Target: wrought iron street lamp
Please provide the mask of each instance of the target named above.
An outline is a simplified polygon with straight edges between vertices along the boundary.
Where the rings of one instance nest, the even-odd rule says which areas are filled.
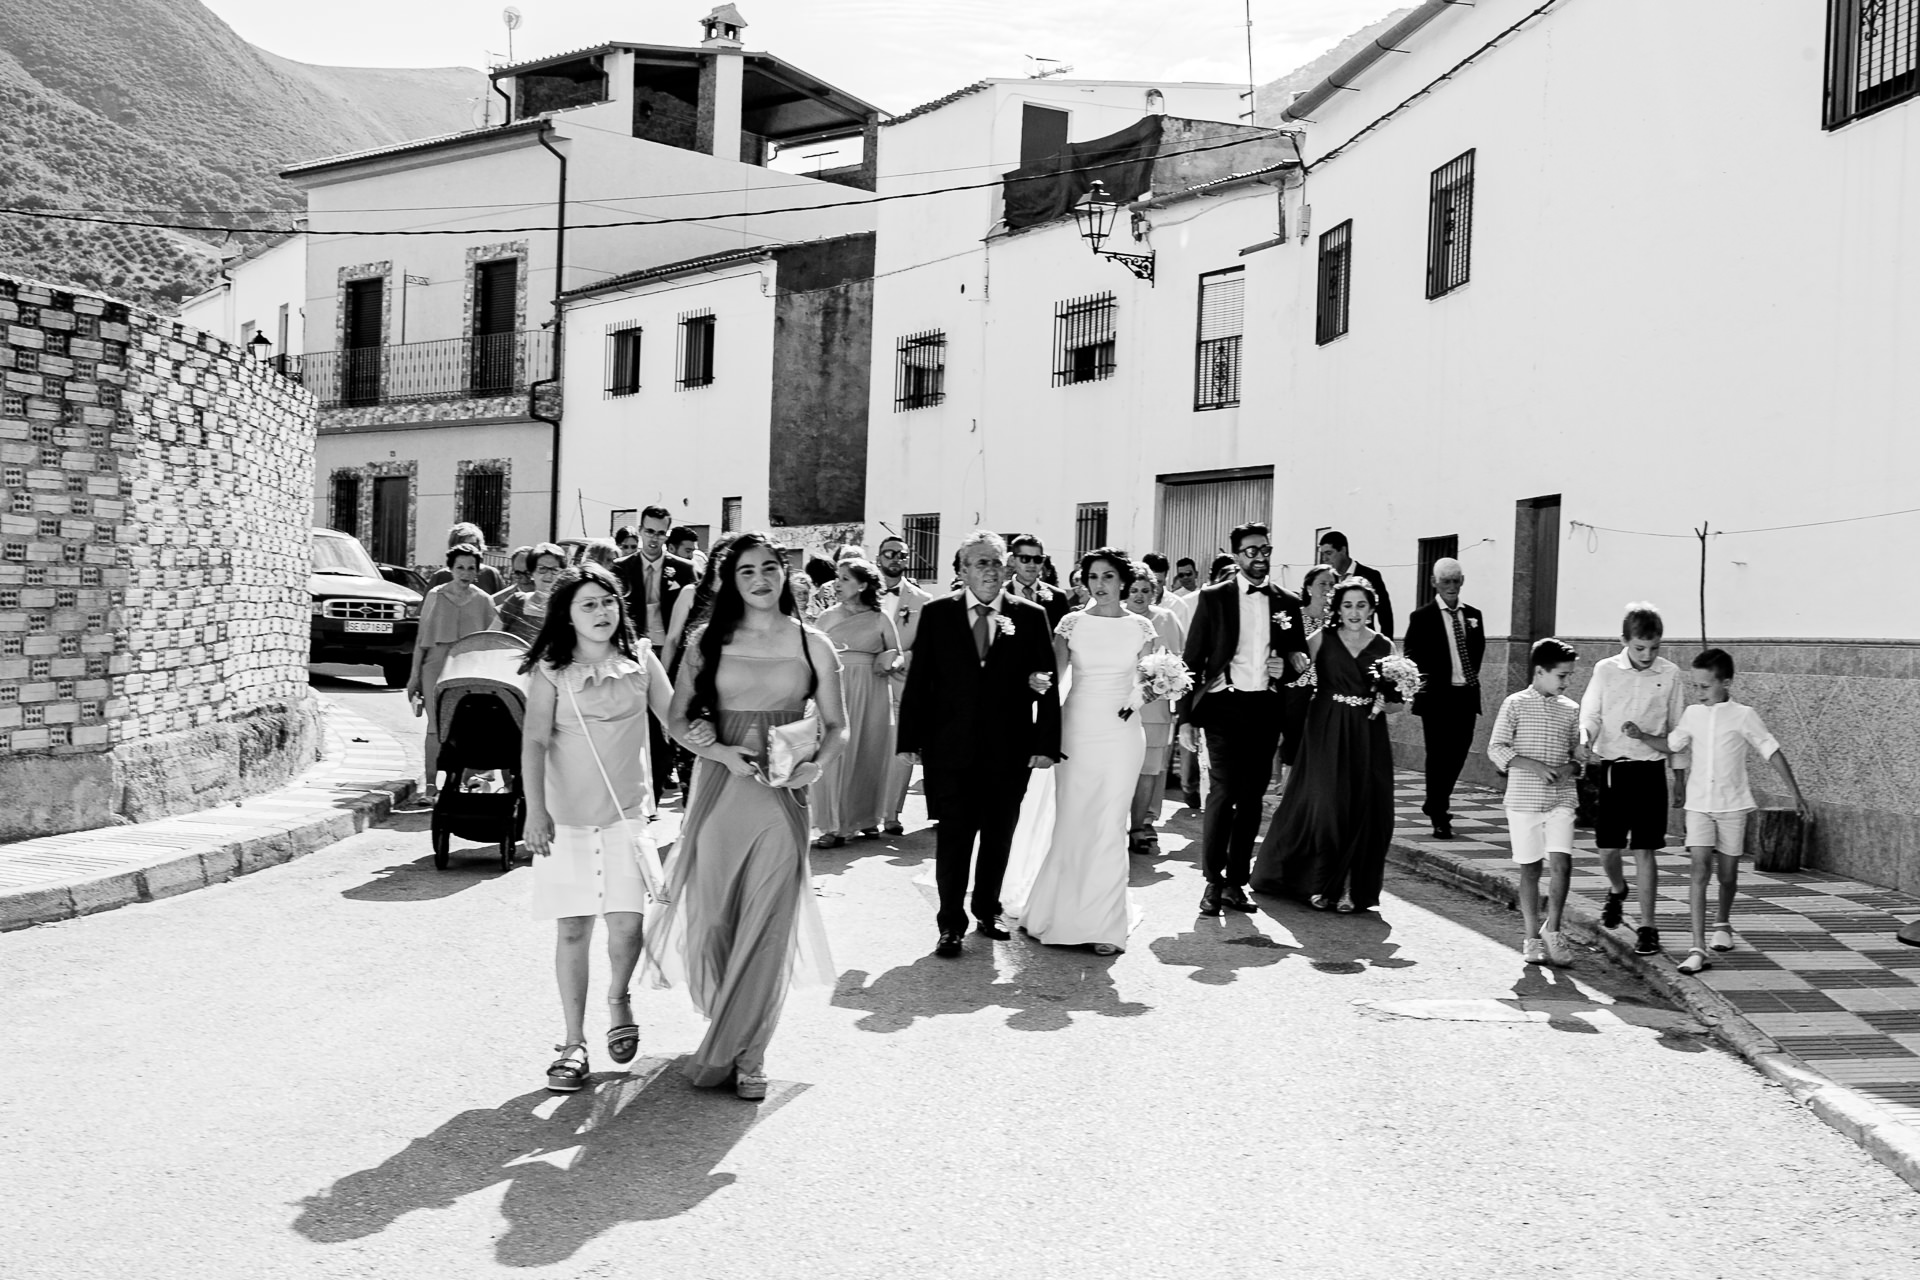
[[[1140,254],[1105,251],[1102,246],[1111,236],[1120,208],[1118,201],[1108,192],[1102,181],[1095,179],[1081,202],[1073,207],[1072,213],[1080,236],[1088,242],[1094,255],[1121,263],[1137,277],[1150,283],[1154,282],[1155,258],[1153,253]]]
[[[256,331],[246,345],[248,353],[254,359],[262,363],[268,362],[272,341],[265,336],[264,332]]]

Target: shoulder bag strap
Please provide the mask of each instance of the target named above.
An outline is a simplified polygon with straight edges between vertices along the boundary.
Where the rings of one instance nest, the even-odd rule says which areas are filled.
[[[606,787],[616,813],[624,820],[624,809],[612,784],[593,739],[590,728],[578,706],[571,682],[562,674],[562,684],[566,690],[569,703],[576,717],[579,721],[593,759]]]

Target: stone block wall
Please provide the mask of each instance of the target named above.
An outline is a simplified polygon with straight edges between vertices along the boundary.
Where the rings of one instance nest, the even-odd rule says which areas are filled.
[[[161,815],[276,785],[311,761],[316,735],[306,672],[314,409],[310,395],[234,345],[104,299],[0,276],[0,840]]]

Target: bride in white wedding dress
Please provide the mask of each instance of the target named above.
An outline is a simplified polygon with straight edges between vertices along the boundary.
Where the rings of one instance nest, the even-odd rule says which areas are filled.
[[[1121,717],[1136,684],[1139,659],[1157,646],[1157,636],[1150,621],[1124,608],[1127,588],[1138,572],[1121,552],[1102,549],[1083,557],[1080,574],[1092,597],[1086,609],[1065,615],[1054,631],[1057,666],[1067,679],[1062,716],[1062,760],[1053,770],[1037,771],[1025,797],[1002,892],[1003,911],[1034,939],[1050,945],[1091,944],[1100,955],[1120,952],[1138,914],[1128,898],[1130,807],[1147,748],[1140,714]]]

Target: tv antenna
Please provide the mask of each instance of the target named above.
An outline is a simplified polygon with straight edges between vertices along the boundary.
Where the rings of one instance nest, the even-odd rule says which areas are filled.
[[[523,18],[521,10],[515,6],[509,5],[503,10],[502,19],[507,31],[508,53],[508,62],[510,66],[513,61],[513,32],[521,25]]]
[[[1029,55],[1022,55],[1034,65],[1027,78],[1041,79],[1068,74],[1074,70],[1073,66],[1054,59]]]

